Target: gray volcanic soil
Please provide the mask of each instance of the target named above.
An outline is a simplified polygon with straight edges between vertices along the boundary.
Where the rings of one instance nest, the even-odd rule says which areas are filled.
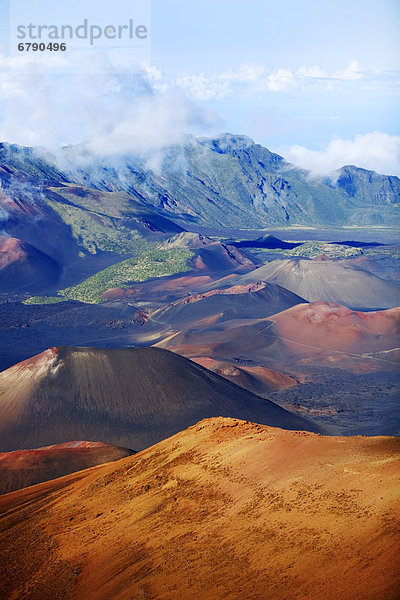
[[[255,284],[243,286],[238,291],[235,287],[228,289],[214,290],[205,294],[200,294],[185,298],[162,308],[152,316],[152,320],[166,322],[174,327],[180,327],[206,319],[218,316],[218,321],[225,321],[233,319],[257,319],[264,318],[291,307],[304,302],[304,299],[275,284],[260,282]]]
[[[339,431],[341,435],[364,435],[368,436],[389,435],[400,436],[400,408],[398,396],[399,382],[399,372],[384,371],[354,374],[341,369],[312,367],[302,369],[313,380],[288,389],[270,393],[270,398],[281,406],[304,416],[317,419],[320,423],[332,426]]]
[[[25,359],[41,352],[52,346],[71,345],[83,346],[90,345],[104,347],[126,347],[134,345],[141,345],[134,339],[143,329],[143,320],[135,307],[123,302],[94,305],[71,301],[54,304],[42,305],[25,305],[19,302],[0,302],[0,334],[2,341],[0,345],[0,372]]]
[[[205,418],[217,416],[230,416],[282,428],[320,431],[319,426],[251,393],[185,358],[158,348],[140,348],[117,350],[60,347],[48,350],[9,369],[0,374],[0,450],[7,451],[24,448],[33,448],[78,439],[102,440],[106,443],[141,450]]]
[[[248,283],[262,280],[275,283],[310,301],[336,302],[350,308],[361,310],[389,308],[400,305],[400,286],[390,281],[386,281],[369,272],[347,265],[345,261],[328,261],[287,259],[273,261],[240,277],[240,283]]]

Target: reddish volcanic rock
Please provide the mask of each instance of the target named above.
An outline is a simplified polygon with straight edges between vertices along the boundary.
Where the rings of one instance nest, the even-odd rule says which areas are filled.
[[[57,358],[59,351],[58,347],[52,347],[11,367],[2,373],[5,378],[12,376],[17,373],[21,376],[27,376],[29,379],[34,378],[39,378],[53,365]]]
[[[1,289],[11,292],[35,291],[46,288],[55,284],[61,272],[60,266],[50,257],[27,243],[13,237],[4,236],[0,236],[0,285]]]
[[[210,357],[189,357],[195,362],[237,384],[249,390],[262,396],[268,394],[268,392],[276,390],[286,389],[297,384],[296,379],[285,374],[260,366],[239,366],[233,362],[216,360]]]
[[[46,481],[101,464],[121,459],[133,454],[133,450],[113,446],[100,442],[75,441],[29,450],[19,450],[0,454],[0,494],[6,493]]]
[[[196,294],[192,293],[158,309],[151,314],[150,319],[155,323],[168,324],[171,329],[184,331],[203,330],[213,324],[220,322],[230,322],[234,325],[238,325],[246,320],[263,319],[271,315],[305,301],[301,298],[277,285],[260,281],[252,283],[231,285],[227,288],[218,286],[213,289]]]
[[[326,353],[330,351],[355,352],[365,353],[391,349],[399,346],[400,332],[400,307],[386,310],[369,312],[354,311],[335,303],[314,302],[307,304],[300,304],[268,318],[275,323],[275,332],[285,340],[292,350],[298,353],[307,353],[307,345],[311,346],[308,353],[313,353],[319,349]]]
[[[26,250],[24,250],[22,242],[16,238],[3,236],[0,236],[0,269],[1,269],[14,262],[23,260],[26,258],[27,254]]]
[[[118,287],[114,287],[116,288],[110,288],[101,293],[101,297],[105,300],[114,300],[123,298],[128,296],[132,296],[135,292],[131,289],[125,289]]]
[[[207,267],[202,258],[200,255],[197,255],[194,260],[195,268],[201,270],[206,269]]]
[[[294,374],[297,380],[304,372],[302,367],[311,365],[343,368],[354,373],[381,370],[395,370],[399,368],[398,357],[395,349],[400,347],[400,308],[369,312],[354,311],[334,303],[315,302],[308,304],[299,304],[263,319],[232,320],[223,322],[220,320],[213,325],[202,329],[200,320],[189,328],[184,322],[180,330],[173,332],[155,344],[193,359],[207,356],[218,361],[227,361],[238,366],[238,359],[251,360],[253,365],[267,365],[280,372]]]
[[[195,302],[200,301],[213,296],[218,295],[233,295],[250,293],[254,293],[259,291],[265,288],[266,284],[263,282],[256,282],[258,283],[247,285],[240,284],[224,289],[214,289],[201,294],[193,295],[189,296],[177,301],[175,304],[175,306],[182,304],[186,304]]]
[[[200,288],[201,289],[208,284],[212,282],[212,278],[208,275],[198,275],[194,276],[173,276],[155,279],[133,284],[128,289],[116,288],[112,288],[103,293],[102,297],[108,300],[112,300],[126,297],[129,300],[128,294],[132,294],[135,302],[155,302],[156,306],[165,302],[172,302]]]
[[[325,254],[322,254],[318,256],[313,260],[322,261],[329,261],[333,260],[332,258]]]
[[[199,287],[212,281],[211,277],[207,275],[202,276],[184,276],[172,279],[168,279],[151,282],[152,287],[155,291],[164,290],[168,291],[183,290],[188,288]]]

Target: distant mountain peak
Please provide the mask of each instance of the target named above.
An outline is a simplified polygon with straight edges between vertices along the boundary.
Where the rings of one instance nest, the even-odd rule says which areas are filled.
[[[34,186],[62,187],[66,182],[108,192],[124,192],[135,201],[154,209],[169,219],[177,219],[186,226],[194,223],[210,227],[265,229],[283,225],[315,226],[366,225],[394,225],[399,219],[397,206],[400,198],[400,178],[386,176],[351,165],[343,166],[330,178],[312,178],[309,173],[289,163],[281,156],[256,143],[249,136],[223,133],[212,137],[185,136],[183,142],[164,149],[160,148],[160,161],[153,162],[150,157],[134,153],[108,156],[88,153],[80,146],[63,148],[53,158],[40,150],[0,144],[0,178],[4,183],[4,188],[28,180]],[[36,196],[42,194],[42,187]]]
[[[245,135],[228,133],[223,133],[213,136],[206,136],[198,138],[197,139],[200,143],[204,143],[223,146],[224,145],[232,147],[245,147],[254,146],[255,144],[254,140],[250,137]]]

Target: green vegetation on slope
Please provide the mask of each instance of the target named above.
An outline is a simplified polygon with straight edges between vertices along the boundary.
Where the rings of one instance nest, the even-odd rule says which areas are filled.
[[[126,287],[129,282],[138,281],[144,281],[151,278],[166,276],[189,270],[188,259],[192,257],[192,252],[185,248],[179,248],[168,250],[160,250],[156,244],[149,244],[147,248],[134,257],[111,266],[99,272],[77,285],[60,291],[62,296],[88,303],[102,303],[101,293],[112,287]]]
[[[307,241],[293,249],[274,249],[251,247],[245,249],[249,254],[256,257],[260,261],[267,261],[270,254],[277,254],[288,257],[299,256],[313,259],[323,255],[333,259],[353,258],[362,255],[372,257],[382,257],[387,256],[396,259],[400,258],[400,245],[385,245],[356,247],[340,244],[330,243],[322,241]]]
[[[49,304],[66,301],[72,299],[87,303],[102,303],[101,293],[112,287],[126,287],[131,282],[140,282],[152,278],[167,276],[190,270],[188,260],[194,255],[188,248],[174,248],[170,250],[160,250],[157,243],[149,244],[136,256],[115,264],[100,271],[78,284],[59,291],[59,296],[34,296],[25,300],[23,304]]]
[[[95,254],[100,251],[116,252],[120,254],[127,254],[133,252],[137,252],[143,245],[145,241],[140,234],[130,229],[114,223],[112,218],[92,212],[73,206],[54,201],[48,200],[48,204],[59,214],[65,224],[72,226],[71,227],[73,237],[77,240],[78,244],[90,253]]]
[[[386,245],[388,246],[367,247],[363,249],[363,254],[367,256],[388,256],[394,259],[400,259],[400,249],[399,245]]]
[[[50,304],[63,302],[67,300],[67,298],[56,296],[33,296],[23,301],[23,304],[29,305],[44,304]]]
[[[293,249],[287,250],[279,250],[279,254],[287,256],[302,256],[310,258],[315,258],[323,254],[331,258],[348,258],[362,255],[374,257],[375,256],[389,256],[393,258],[399,258],[400,254],[399,248],[393,245],[371,246],[356,247],[319,241],[308,241]]]
[[[279,254],[282,254],[286,256],[301,256],[311,258],[315,258],[321,255],[325,255],[331,258],[345,258],[358,256],[364,253],[360,248],[338,244],[334,244],[320,241],[308,241],[293,249],[279,250]]]
[[[318,241],[308,241],[293,249],[281,249],[257,248],[244,248],[251,255],[256,257],[258,261],[263,262],[270,260],[268,257],[272,254],[289,257],[295,256],[299,256],[313,259],[323,255],[327,256],[332,259],[337,258],[352,258],[364,254],[364,248],[345,246],[338,244],[334,244]]]

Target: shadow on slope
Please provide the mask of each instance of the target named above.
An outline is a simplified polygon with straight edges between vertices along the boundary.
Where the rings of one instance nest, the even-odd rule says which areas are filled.
[[[0,450],[7,451],[24,448],[32,448],[77,439],[101,440],[107,443],[140,450],[192,424],[202,418],[217,416],[232,416],[290,429],[320,430],[319,426],[249,392],[183,357],[158,348],[138,348],[118,350],[61,347],[53,348],[14,366],[0,374]]]

